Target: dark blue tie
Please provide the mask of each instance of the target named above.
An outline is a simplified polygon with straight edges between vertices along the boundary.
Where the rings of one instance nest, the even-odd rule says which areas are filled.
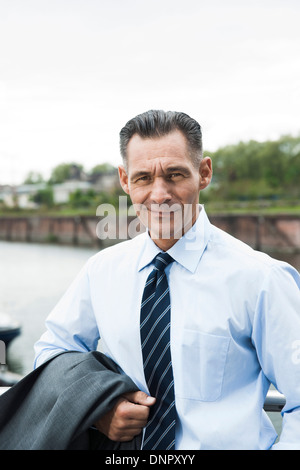
[[[159,253],[154,260],[154,268],[147,280],[145,285],[141,307],[141,340],[145,377],[151,396],[156,397],[156,403],[151,407],[148,422],[145,431],[143,449],[154,450],[171,450],[175,448],[175,430],[176,416],[174,392],[174,385],[170,347],[170,299],[168,281],[164,270],[168,264],[174,261],[172,257],[166,253]]]

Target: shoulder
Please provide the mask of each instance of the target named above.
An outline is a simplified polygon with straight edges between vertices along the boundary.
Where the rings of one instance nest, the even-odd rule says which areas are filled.
[[[273,258],[268,254],[256,250],[247,244],[220,229],[215,226],[212,226],[210,241],[213,250],[222,259],[224,258],[231,261],[234,265],[236,262],[239,266],[252,267],[259,270],[268,271],[274,268],[286,265],[286,263]]]
[[[294,292],[296,296],[299,296],[300,282],[300,276],[297,270],[289,264],[283,261],[276,259],[265,253],[258,251],[227,233],[216,227],[212,226],[211,234],[207,248],[207,253],[206,266],[212,267],[220,274],[222,282],[235,286],[236,291],[245,292],[253,292],[257,294],[268,291],[273,293]]]

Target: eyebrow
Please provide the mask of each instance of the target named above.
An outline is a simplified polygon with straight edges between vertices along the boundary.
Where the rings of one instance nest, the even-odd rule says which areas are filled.
[[[186,175],[188,175],[190,174],[190,170],[187,168],[183,166],[178,166],[172,166],[167,168],[166,171],[167,174],[178,172],[182,173]]]

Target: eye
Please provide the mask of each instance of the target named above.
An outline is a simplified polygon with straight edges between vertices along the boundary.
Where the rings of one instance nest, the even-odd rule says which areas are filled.
[[[135,182],[144,182],[149,180],[150,178],[150,176],[148,175],[143,175],[145,176],[141,176],[137,178]]]
[[[169,176],[169,180],[170,179],[172,180],[183,176],[181,173],[175,172],[173,174],[172,172]]]

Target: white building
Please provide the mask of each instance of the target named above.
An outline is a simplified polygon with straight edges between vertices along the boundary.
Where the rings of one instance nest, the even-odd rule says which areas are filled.
[[[92,183],[85,181],[80,181],[70,180],[64,182],[60,184],[56,184],[52,186],[53,190],[53,195],[55,205],[56,204],[68,203],[70,194],[74,192],[79,189],[83,192],[85,192],[89,190],[89,189],[93,189],[93,187]]]

